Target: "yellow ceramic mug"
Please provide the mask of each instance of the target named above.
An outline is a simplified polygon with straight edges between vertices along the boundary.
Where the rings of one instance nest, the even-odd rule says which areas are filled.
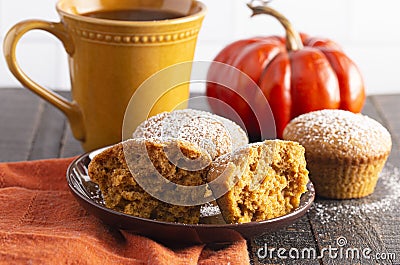
[[[156,72],[173,64],[192,60],[199,30],[207,8],[200,2],[188,0],[60,0],[56,7],[61,19],[58,23],[36,20],[29,20],[18,23],[8,33],[4,42],[4,53],[10,70],[22,84],[61,110],[68,118],[74,137],[82,142],[83,148],[87,151],[118,142],[122,139],[122,125],[125,109],[132,95],[142,82]],[[16,60],[16,47],[19,40],[25,33],[34,29],[41,29],[51,33],[61,40],[69,57],[71,83],[72,101],[68,101],[55,93],[42,87],[30,79],[21,69]],[[159,111],[169,111],[189,98],[188,86],[181,86],[165,94],[153,109]],[[140,19],[150,19],[142,17],[144,11],[150,17],[151,21],[136,21]],[[172,15],[164,20],[163,14]],[[106,16],[118,16],[112,19]],[[146,94],[142,99],[146,102]],[[150,96],[153,91],[148,91]],[[130,17],[124,17],[132,13]]]

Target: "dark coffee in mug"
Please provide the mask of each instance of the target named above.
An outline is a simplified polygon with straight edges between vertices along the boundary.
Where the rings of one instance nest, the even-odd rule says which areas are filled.
[[[82,14],[82,15],[94,18],[106,19],[110,20],[129,21],[154,21],[179,18],[185,15],[174,11],[163,10],[153,9],[133,9],[131,10],[103,10]]]

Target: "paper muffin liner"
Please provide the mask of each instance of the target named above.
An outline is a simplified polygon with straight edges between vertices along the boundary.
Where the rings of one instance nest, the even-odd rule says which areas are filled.
[[[372,158],[361,161],[356,159],[344,160],[335,159],[325,160],[321,158],[314,159],[312,158],[307,159],[307,167],[310,172],[309,176],[315,187],[317,196],[332,199],[348,199],[365,197],[373,193],[380,173],[381,172],[388,157],[389,153],[378,157]]]

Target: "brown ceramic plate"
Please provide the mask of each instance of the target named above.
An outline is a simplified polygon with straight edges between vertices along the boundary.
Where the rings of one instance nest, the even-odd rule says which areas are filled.
[[[272,232],[292,223],[305,214],[312,204],[315,196],[315,191],[311,182],[307,183],[308,191],[302,195],[300,206],[290,213],[280,217],[263,221],[238,224],[206,224],[206,222],[216,222],[221,221],[222,217],[218,213],[218,207],[210,205],[202,206],[202,211],[201,224],[186,224],[165,222],[143,218],[136,217],[112,210],[105,207],[100,190],[96,184],[91,181],[87,169],[92,157],[99,151],[95,151],[83,155],[74,160],[70,165],[67,171],[67,181],[72,192],[78,201],[87,211],[111,226],[145,236],[164,243],[172,242],[184,244],[187,243],[223,243],[235,241],[243,237],[249,239],[267,232]]]

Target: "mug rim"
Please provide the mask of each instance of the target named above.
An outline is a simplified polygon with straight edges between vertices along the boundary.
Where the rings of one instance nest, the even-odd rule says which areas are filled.
[[[179,24],[194,21],[202,17],[204,17],[207,11],[207,6],[203,3],[199,1],[194,1],[200,8],[200,10],[193,14],[181,17],[171,19],[167,19],[150,21],[131,21],[117,20],[98,18],[85,16],[81,14],[76,14],[70,13],[61,9],[61,4],[66,0],[59,0],[56,5],[56,9],[59,14],[63,17],[63,16],[82,21],[93,23],[95,22],[107,25],[122,26],[134,25],[145,26],[151,26],[158,25],[156,26],[164,25]]]

